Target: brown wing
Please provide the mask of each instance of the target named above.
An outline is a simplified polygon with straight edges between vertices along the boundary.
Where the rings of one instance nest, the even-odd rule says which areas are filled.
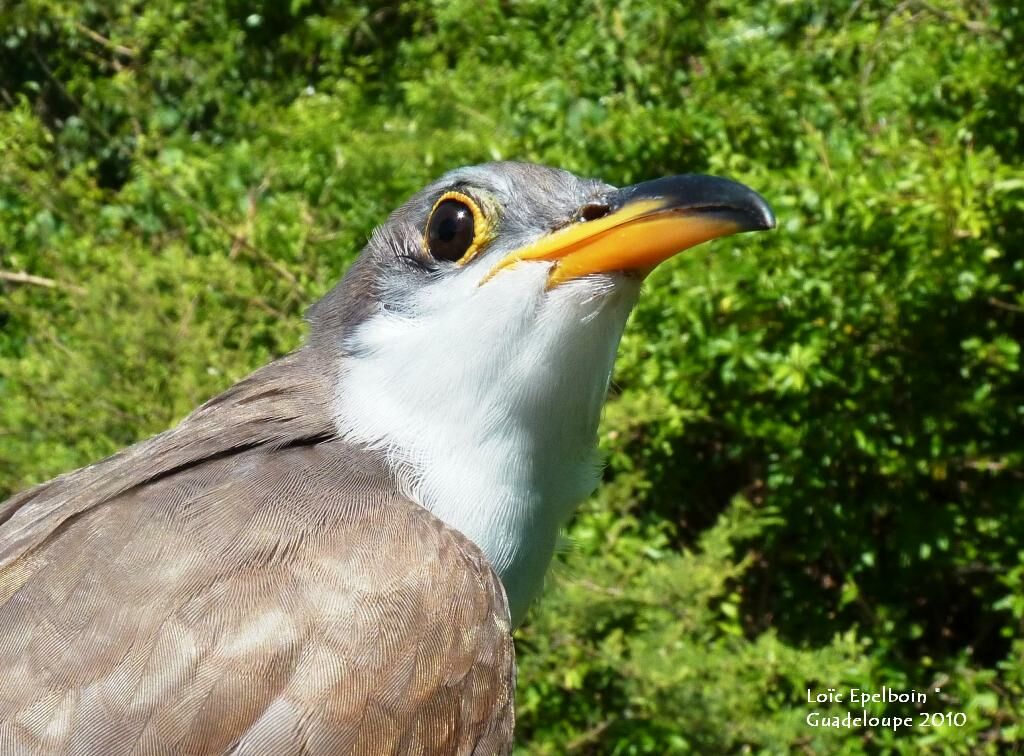
[[[511,749],[515,661],[502,586],[477,548],[423,509],[397,495],[383,466],[369,455],[330,441],[277,449],[257,447],[192,464],[71,514],[12,558],[0,571],[0,754],[389,754],[504,753]]]
[[[338,366],[324,363],[313,350],[303,349],[267,365],[198,408],[177,427],[131,447],[107,459],[44,483],[0,503],[0,568],[37,545],[67,519],[153,479],[183,469],[210,458],[260,446],[272,448],[332,435],[331,408],[333,376]]]

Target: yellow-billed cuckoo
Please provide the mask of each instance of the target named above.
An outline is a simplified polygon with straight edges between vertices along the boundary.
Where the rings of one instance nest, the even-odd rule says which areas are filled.
[[[505,753],[511,749],[515,666],[511,635],[542,583],[561,525],[597,483],[596,430],[620,335],[647,271],[677,252],[722,235],[774,227],[772,212],[757,192],[727,179],[693,175],[660,179],[620,189],[549,167],[507,162],[453,170],[411,198],[379,227],[341,282],[309,311],[310,337],[301,349],[268,365],[195,410],[176,427],[106,459],[18,494],[0,506],[0,754],[374,754]]]

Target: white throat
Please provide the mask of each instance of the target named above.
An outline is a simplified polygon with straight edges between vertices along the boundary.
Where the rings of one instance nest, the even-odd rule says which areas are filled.
[[[380,311],[359,326],[348,343],[355,356],[344,359],[335,402],[335,418],[341,437],[387,451],[405,494],[479,545],[504,583],[514,626],[519,624],[542,585],[560,530],[576,505],[596,487],[600,467],[595,448],[597,427],[622,329],[638,294],[639,282],[619,276],[586,277],[545,292],[548,264],[520,264],[480,286],[468,270],[428,285],[416,292],[407,314],[397,315]]]

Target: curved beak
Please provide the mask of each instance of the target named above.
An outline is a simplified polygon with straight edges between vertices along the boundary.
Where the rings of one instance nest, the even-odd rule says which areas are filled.
[[[613,191],[600,203],[590,203],[590,214],[599,213],[599,217],[574,223],[558,230],[508,255],[497,264],[483,280],[488,281],[501,270],[522,261],[541,260],[554,262],[548,281],[548,289],[567,281],[594,273],[634,270],[644,276],[661,262],[684,250],[706,241],[742,232],[766,230],[776,227],[774,214],[763,197],[743,184],[724,178],[694,174],[688,174],[644,182]]]

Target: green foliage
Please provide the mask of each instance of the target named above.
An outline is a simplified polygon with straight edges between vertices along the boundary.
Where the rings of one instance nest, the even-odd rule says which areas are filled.
[[[447,168],[504,156],[546,162],[618,183],[685,171],[720,173],[743,179],[771,199],[781,222],[777,233],[723,241],[680,257],[655,274],[625,338],[601,439],[609,460],[604,488],[578,514],[548,593],[520,633],[520,745],[534,753],[804,752],[999,752],[1024,742],[1024,393],[1020,347],[1024,324],[1024,13],[1014,0],[756,3],[734,0],[674,5],[649,1],[344,3],[333,0],[239,3],[20,0],[0,7],[0,272],[32,274],[36,283],[0,279],[0,498],[165,428],[206,397],[300,342],[302,308],[335,283],[374,225],[411,192]],[[943,689],[928,708],[968,714],[963,728],[815,730],[806,726],[806,688]]]

